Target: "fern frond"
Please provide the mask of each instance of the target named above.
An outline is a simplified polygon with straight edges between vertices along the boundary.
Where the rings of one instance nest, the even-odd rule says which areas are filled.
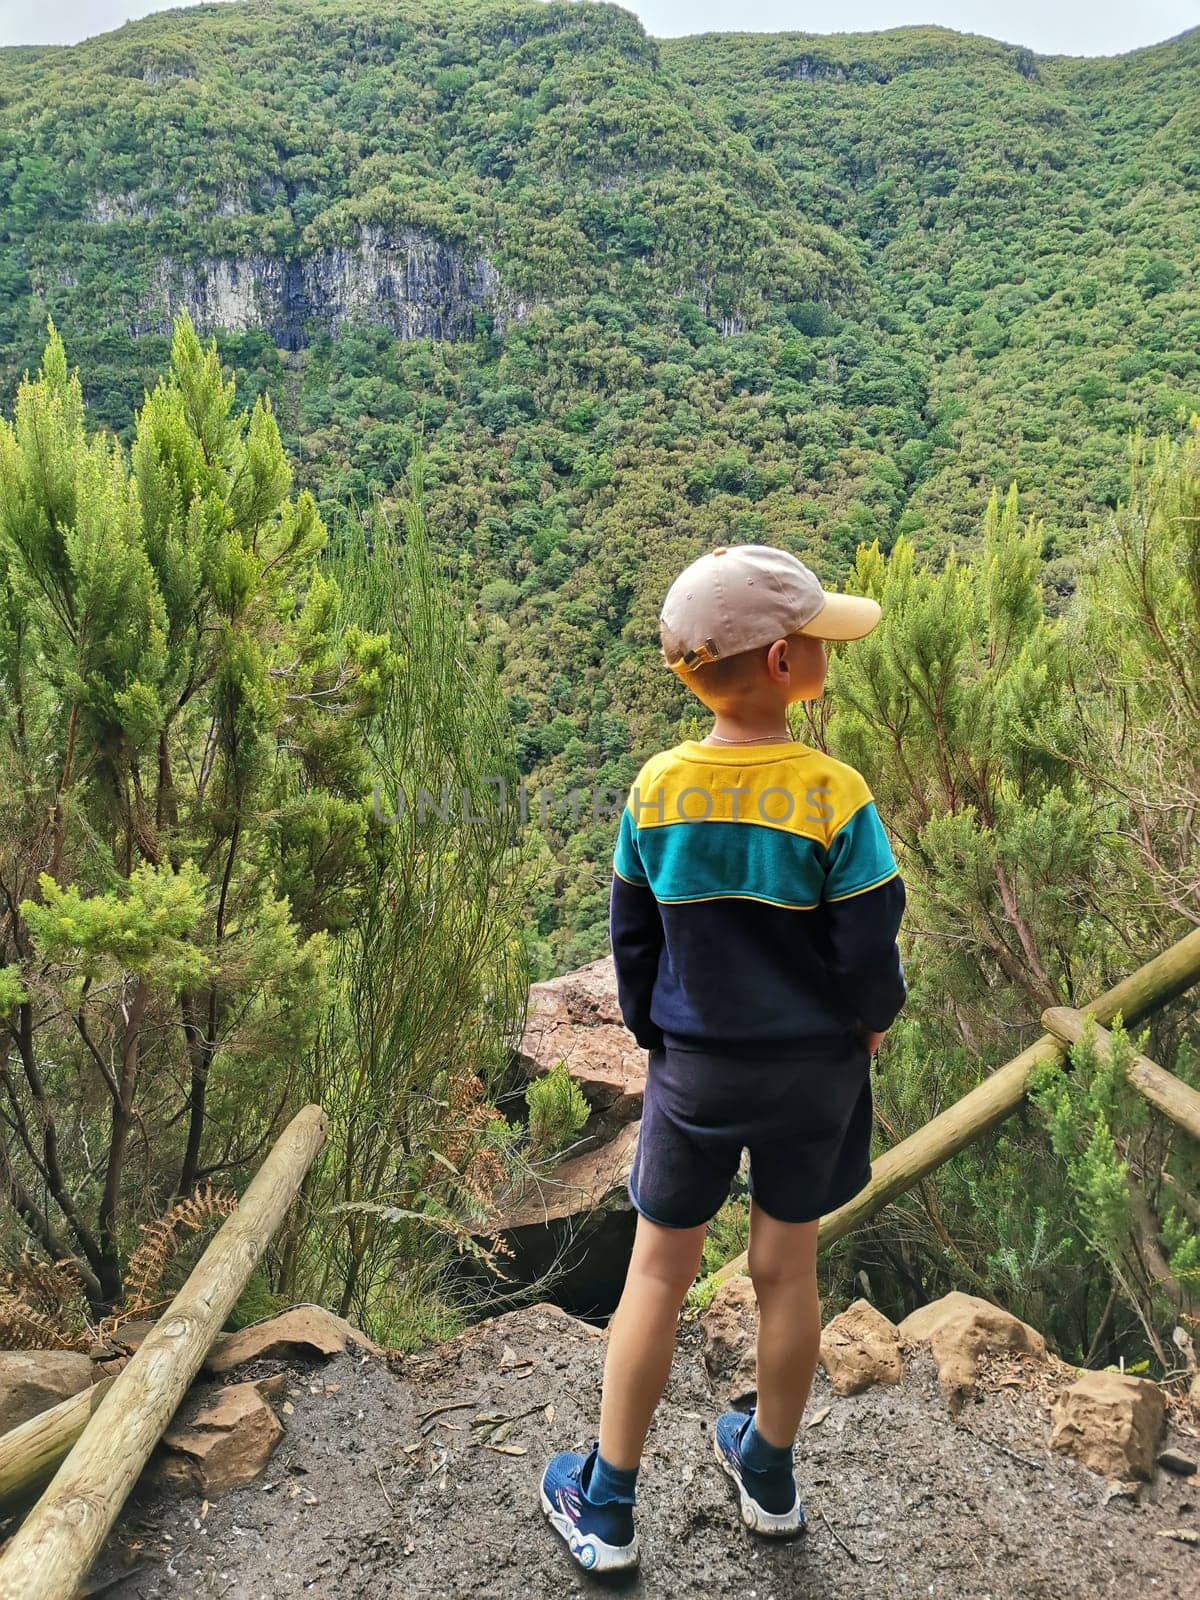
[[[58,1262],[43,1261],[22,1251],[16,1267],[0,1272],[0,1287],[18,1300],[51,1313],[70,1307],[76,1310],[83,1292],[83,1285],[77,1265],[70,1257]]]
[[[90,1338],[86,1332],[74,1332],[57,1325],[50,1315],[33,1307],[19,1296],[6,1289],[0,1291],[0,1346],[11,1349],[30,1350],[50,1349],[86,1352],[90,1347]]]
[[[237,1208],[237,1197],[230,1192],[214,1189],[210,1180],[189,1196],[184,1197],[160,1217],[141,1226],[142,1240],[130,1257],[125,1275],[123,1306],[116,1321],[128,1320],[151,1308],[169,1266],[186,1241],[185,1232],[197,1233],[215,1218],[225,1218]]]

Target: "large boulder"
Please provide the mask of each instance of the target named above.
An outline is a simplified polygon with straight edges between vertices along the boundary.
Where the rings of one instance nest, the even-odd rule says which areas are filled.
[[[64,1351],[0,1351],[0,1433],[6,1432],[90,1386],[97,1375],[91,1359],[86,1354]]]
[[[836,1394],[845,1395],[858,1393],[876,1383],[897,1383],[903,1375],[899,1329],[865,1299],[859,1299],[828,1323],[822,1332],[820,1343],[820,1361]]]
[[[1047,1351],[1042,1335],[1008,1312],[981,1298],[955,1291],[913,1312],[899,1324],[901,1342],[913,1347],[927,1342],[939,1370],[939,1387],[952,1415],[957,1414],[966,1398],[974,1393],[980,1360],[987,1354],[1020,1353],[1042,1361]]]
[[[161,1477],[178,1487],[211,1498],[250,1482],[259,1475],[283,1436],[283,1427],[255,1383],[237,1383],[202,1397],[184,1418],[176,1420],[164,1435],[156,1467]]]
[[[316,1305],[299,1305],[277,1316],[234,1333],[220,1336],[215,1342],[204,1364],[205,1371],[219,1376],[249,1362],[266,1358],[285,1360],[327,1358],[343,1352],[350,1344],[377,1355],[382,1353],[377,1345],[347,1321]]]
[[[1120,1481],[1151,1478],[1166,1409],[1162,1390],[1153,1381],[1112,1372],[1087,1372],[1058,1396],[1052,1408],[1051,1448],[1069,1454],[1093,1471]]]
[[[646,1073],[646,1054],[625,1027],[618,1004],[614,966],[610,956],[530,988],[527,1019],[519,1054],[524,1069],[531,1078],[551,1072],[562,1059],[594,1112],[602,1113],[608,1120],[621,1122],[640,1117]]]
[[[756,1378],[757,1299],[750,1277],[735,1273],[721,1282],[712,1300],[699,1319],[704,1338],[704,1361],[715,1393],[725,1405],[735,1407],[756,1397]]]
[[[500,1199],[488,1229],[500,1235],[513,1254],[502,1262],[503,1272],[523,1283],[536,1283],[544,1274],[552,1273],[555,1298],[568,1310],[580,1316],[608,1314],[620,1298],[637,1221],[626,1188],[641,1122],[621,1126],[614,1137],[561,1163],[545,1174],[531,1174],[516,1192]]]

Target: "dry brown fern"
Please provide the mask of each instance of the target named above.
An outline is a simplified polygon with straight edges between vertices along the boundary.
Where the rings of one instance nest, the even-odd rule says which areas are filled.
[[[56,1262],[43,1261],[22,1251],[16,1267],[0,1272],[0,1290],[35,1307],[50,1313],[57,1312],[68,1306],[75,1307],[83,1291],[83,1284],[76,1262],[69,1258]]]
[[[482,1142],[487,1123],[502,1117],[502,1113],[487,1101],[484,1083],[475,1073],[452,1073],[449,1086],[447,1126],[449,1134],[445,1156],[458,1174],[459,1182],[468,1197],[485,1210],[490,1207],[496,1190],[506,1175],[498,1151]]]
[[[156,1300],[168,1268],[190,1234],[197,1234],[214,1219],[222,1219],[236,1210],[237,1200],[233,1193],[214,1189],[210,1181],[141,1228],[141,1241],[128,1260],[121,1306],[93,1327],[87,1315],[83,1286],[77,1265],[70,1259],[53,1263],[22,1254],[16,1268],[0,1270],[0,1348],[77,1350],[88,1351],[96,1341],[105,1342],[124,1323],[158,1308]]]
[[[86,1352],[92,1343],[87,1329],[71,1329],[56,1322],[51,1315],[31,1305],[19,1295],[3,1288],[0,1292],[0,1348],[24,1350],[44,1350],[48,1349]]]
[[[124,1278],[123,1303],[113,1322],[128,1320],[152,1308],[168,1267],[185,1242],[185,1232],[197,1233],[215,1218],[225,1218],[237,1209],[237,1197],[230,1192],[214,1189],[209,1180],[189,1196],[182,1198],[163,1215],[141,1227],[142,1240],[130,1256]]]
[[[82,1282],[76,1265],[70,1258],[59,1262],[41,1261],[22,1251],[16,1267],[0,1271],[0,1347],[15,1349],[42,1349],[87,1350],[90,1340],[82,1307]]]

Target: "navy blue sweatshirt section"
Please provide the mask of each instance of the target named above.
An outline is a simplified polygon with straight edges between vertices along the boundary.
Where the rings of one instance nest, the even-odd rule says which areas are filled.
[[[896,937],[905,905],[905,889],[899,876],[845,899],[825,901],[813,909],[796,909],[733,896],[661,905],[649,886],[629,883],[613,873],[610,908],[610,928],[620,1004],[625,1023],[643,1048],[658,1049],[665,1041],[790,1054],[826,1048],[857,1024],[884,1032],[904,1005],[906,987]]]

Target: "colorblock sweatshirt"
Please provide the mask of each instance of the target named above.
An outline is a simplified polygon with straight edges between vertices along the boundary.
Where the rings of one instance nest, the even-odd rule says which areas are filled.
[[[854,768],[797,742],[723,747],[689,740],[648,760],[635,781],[620,820],[611,890],[610,931],[622,1015],[641,1047],[654,1050],[667,1043],[732,1053],[809,1054],[834,1045],[844,1049],[846,1032],[858,1025],[883,1032],[899,1013],[907,993],[896,937],[906,899],[903,882],[866,782]]]

